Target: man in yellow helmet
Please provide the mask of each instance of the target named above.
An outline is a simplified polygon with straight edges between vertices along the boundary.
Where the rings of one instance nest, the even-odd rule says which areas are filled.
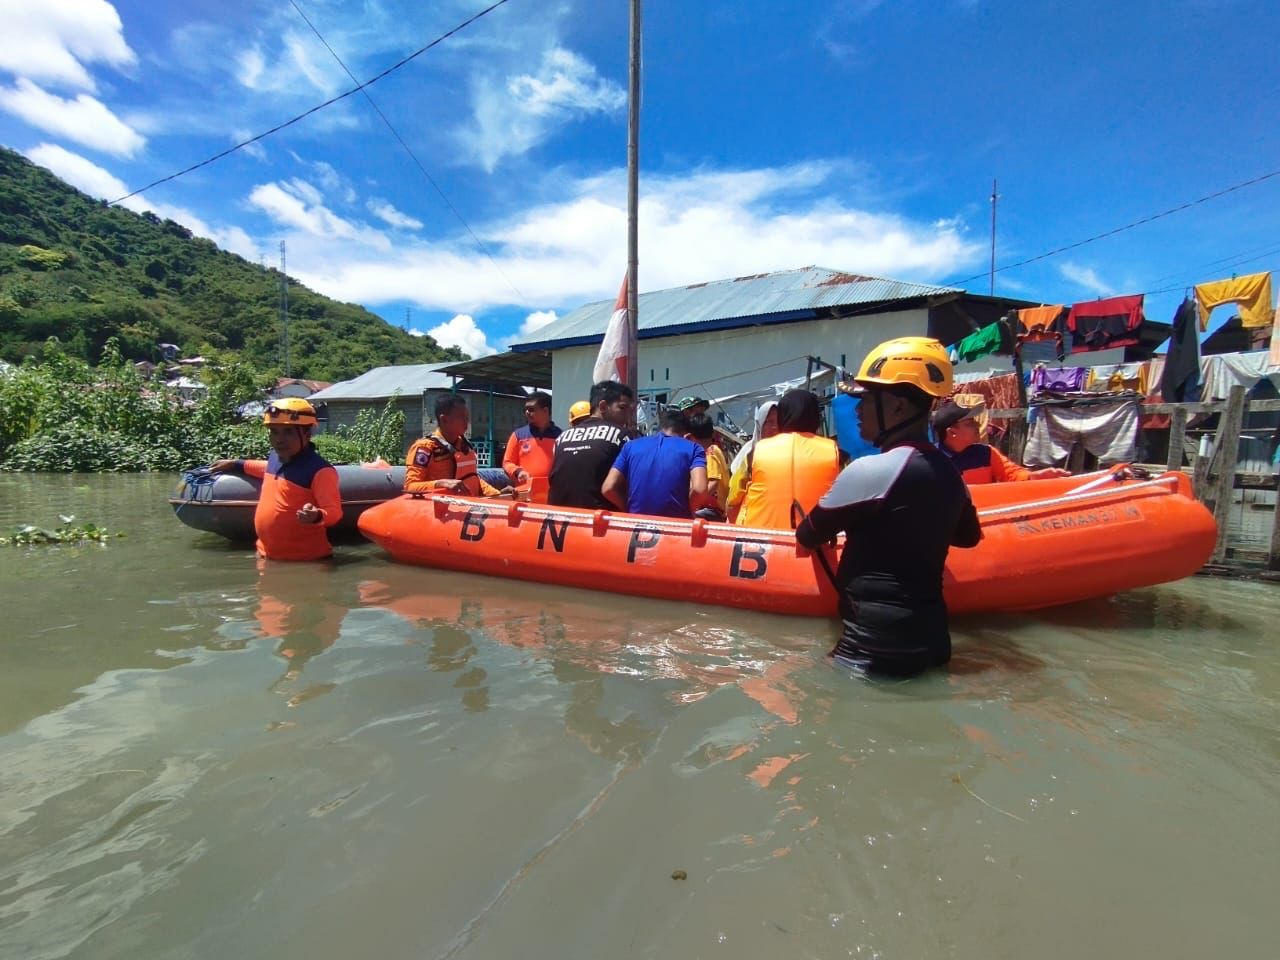
[[[949,459],[928,441],[928,418],[933,401],[951,394],[952,366],[939,341],[923,337],[904,337],[882,343],[868,354],[854,380],[865,393],[857,411],[861,436],[881,450],[880,454],[861,458],[848,464],[796,532],[797,541],[814,550],[842,531],[848,535],[835,578],[844,630],[832,656],[868,672],[908,676],[948,662],[952,651],[942,590],[943,568],[950,546],[973,547],[982,538],[978,520],[965,483]]]
[[[317,423],[316,410],[302,398],[286,398],[271,402],[264,415],[264,422],[268,427],[272,452],[267,460],[218,460],[209,466],[212,471],[238,470],[248,476],[262,479],[262,485],[254,518],[258,553],[267,559],[303,561],[325,559],[333,553],[324,529],[341,521],[343,511],[339,494],[337,472],[311,445],[311,430]]]

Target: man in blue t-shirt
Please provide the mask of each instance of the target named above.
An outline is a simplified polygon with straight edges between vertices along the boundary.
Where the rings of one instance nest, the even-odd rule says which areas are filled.
[[[633,514],[685,518],[690,518],[693,510],[702,507],[708,501],[706,459],[703,447],[684,437],[689,430],[688,417],[680,411],[668,410],[664,416],[661,433],[633,439],[623,446],[602,486],[602,495],[617,507]]]

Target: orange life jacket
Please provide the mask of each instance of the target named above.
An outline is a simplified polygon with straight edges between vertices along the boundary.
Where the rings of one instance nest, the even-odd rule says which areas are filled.
[[[838,449],[835,440],[810,433],[783,433],[757,442],[753,449],[750,479],[742,507],[735,520],[738,525],[761,528],[793,529],[799,518],[792,519],[792,504],[796,501],[807,514],[830,487],[840,470]]]
[[[482,480],[477,473],[477,458],[474,450],[464,436],[456,446],[451,444],[437,431],[415,442],[407,452],[404,491],[410,493],[428,492],[434,488],[437,480],[458,480],[463,482],[462,493],[468,496],[492,496],[498,491]]]

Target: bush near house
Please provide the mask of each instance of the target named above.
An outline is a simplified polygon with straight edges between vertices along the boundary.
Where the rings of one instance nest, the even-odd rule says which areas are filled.
[[[31,357],[19,367],[0,374],[0,470],[32,472],[109,472],[176,471],[222,458],[265,458],[269,451],[266,428],[260,422],[236,423],[235,410],[242,404],[262,397],[269,379],[233,356],[214,357],[201,373],[209,392],[195,404],[184,403],[174,390],[144,380],[122,354],[118,339],[108,339],[97,368],[68,353],[56,339],[44,343],[40,359]],[[355,425],[317,438],[317,449],[334,463],[398,458],[405,417],[390,404],[381,412],[364,411]]]

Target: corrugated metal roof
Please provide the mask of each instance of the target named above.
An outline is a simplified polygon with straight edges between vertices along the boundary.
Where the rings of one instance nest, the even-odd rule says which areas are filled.
[[[450,388],[453,382],[452,377],[439,371],[450,363],[384,366],[373,369],[351,380],[337,383],[308,397],[309,401],[384,399],[398,394],[402,396],[419,396],[429,389]]]
[[[810,267],[643,293],[639,297],[639,328],[641,338],[665,335],[699,325],[711,329],[804,319],[817,311],[837,307],[889,302],[964,292],[960,289],[851,274],[820,267]],[[613,310],[615,300],[603,300],[580,307],[539,331],[539,340],[512,345],[518,351],[543,350],[601,339]]]

